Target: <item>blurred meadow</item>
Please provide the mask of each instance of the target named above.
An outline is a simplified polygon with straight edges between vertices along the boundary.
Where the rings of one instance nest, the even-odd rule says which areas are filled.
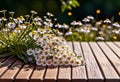
[[[60,0],[18,0],[20,1],[16,0],[1,0],[0,3],[0,10],[5,9],[9,11],[13,11],[16,12],[15,16],[23,15],[28,14],[30,14],[30,10],[34,10],[38,12],[39,16],[41,16],[42,18],[43,14],[44,16],[46,12],[50,12],[54,14],[58,19],[58,21],[62,23],[63,22],[69,23],[73,21],[74,20],[80,20],[89,15],[91,15],[96,16],[96,12],[95,14],[96,9],[100,9],[101,11],[101,15],[100,13],[99,19],[103,19],[110,18],[113,16],[115,16],[115,20],[118,20],[119,18],[118,13],[120,9],[120,0],[89,0],[91,1],[87,0],[78,0],[79,4],[80,2],[80,7],[74,8],[71,10],[66,10],[63,14],[61,11],[61,4]],[[71,12],[72,14],[72,16],[68,16],[68,12]]]
[[[54,17],[57,18],[57,23],[56,21],[53,25],[53,28],[57,28],[59,31],[63,32],[63,36],[69,41],[108,41],[119,41],[120,39],[120,24],[119,26],[120,20],[120,0],[90,0],[92,1],[86,0],[77,0],[80,4],[80,6],[76,8],[73,8],[69,7],[68,9],[63,12],[61,10],[61,4],[67,4],[63,2],[66,1],[67,1],[71,3],[71,1],[76,1],[74,0],[28,0],[19,0],[21,1],[15,0],[1,0],[0,3],[0,10],[6,9],[9,13],[9,11],[14,11],[15,13],[14,17],[23,16],[29,14],[31,10],[35,10],[40,18],[44,18],[44,15],[48,12],[54,14]],[[9,17],[10,16],[7,12],[5,17]],[[70,29],[66,29],[66,26],[70,27],[68,28]],[[3,15],[1,14],[0,14],[1,17]],[[62,3],[60,2],[63,1]],[[72,6],[74,7],[74,5]],[[63,30],[64,29],[66,30]]]

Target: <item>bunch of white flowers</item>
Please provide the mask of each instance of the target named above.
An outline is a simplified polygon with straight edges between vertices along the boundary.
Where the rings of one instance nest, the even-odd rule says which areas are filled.
[[[82,65],[84,60],[83,59],[82,57],[78,56],[76,56],[76,55],[70,48],[67,44],[64,38],[63,37],[59,37],[54,34],[50,33],[52,34],[43,34],[42,36],[38,36],[38,34],[37,30],[33,37],[37,36],[39,37],[35,38],[36,45],[40,47],[34,48],[36,49],[31,49],[31,48],[27,50],[27,55],[28,53],[29,57],[34,57],[33,61],[34,59],[37,65],[47,66],[45,65],[49,66],[54,65],[52,66],[65,65],[71,65],[75,66],[78,65]],[[29,61],[32,62],[32,58],[29,58]],[[43,31],[46,32],[46,30]]]

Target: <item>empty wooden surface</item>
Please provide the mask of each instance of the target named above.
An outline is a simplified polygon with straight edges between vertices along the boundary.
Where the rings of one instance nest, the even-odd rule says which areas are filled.
[[[71,47],[72,51],[73,51],[79,56],[80,56],[84,57],[86,64],[82,66],[59,66],[53,67],[49,66],[43,67],[30,64],[25,64],[21,61],[13,57],[14,58],[0,58],[0,82],[120,82],[120,42],[72,42],[68,42],[67,44]]]

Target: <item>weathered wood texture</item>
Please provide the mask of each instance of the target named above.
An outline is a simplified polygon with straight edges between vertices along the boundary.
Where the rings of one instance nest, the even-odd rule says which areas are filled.
[[[52,67],[48,66],[44,67],[33,65],[25,64],[21,61],[15,58],[0,58],[0,82],[120,82],[120,42],[77,42],[71,43],[73,42],[67,42],[67,43],[76,54],[85,58],[86,64],[83,66],[62,66]]]

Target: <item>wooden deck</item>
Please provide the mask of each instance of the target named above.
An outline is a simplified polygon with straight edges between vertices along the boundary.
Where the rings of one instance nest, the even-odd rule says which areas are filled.
[[[31,65],[25,64],[19,60],[15,58],[5,58],[0,59],[1,64],[0,69],[0,82],[120,82],[120,42],[79,42],[74,42],[73,44],[70,42],[68,42],[68,45],[73,49],[74,47],[74,51],[78,54],[82,54],[85,59],[86,63],[86,65],[84,66],[70,67],[72,66],[64,67],[66,66],[50,67],[42,67],[34,65]]]

